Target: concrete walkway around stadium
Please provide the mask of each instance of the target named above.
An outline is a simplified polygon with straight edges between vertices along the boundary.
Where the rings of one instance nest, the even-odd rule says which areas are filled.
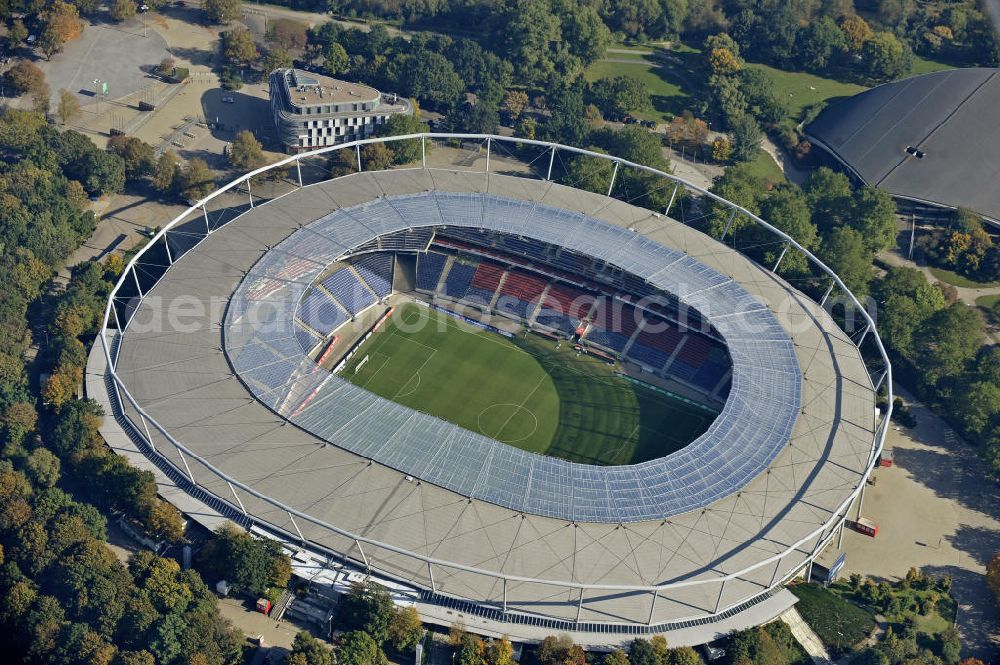
[[[911,430],[894,425],[888,432],[884,448],[894,452],[894,467],[876,469],[877,482],[866,491],[862,514],[878,523],[879,533],[874,539],[849,530],[844,533],[843,551],[848,555],[841,577],[857,573],[877,579],[900,580],[911,567],[921,568],[925,573],[953,578],[952,592],[958,603],[956,623],[962,639],[962,657],[974,657],[994,663],[1000,650],[1000,608],[985,585],[985,565],[1000,548],[1000,485],[984,476],[982,460],[973,447],[962,441],[952,429],[898,385],[894,391],[906,401],[918,425]],[[839,553],[832,545],[817,561],[828,566]]]
[[[795,607],[791,607],[779,616],[789,627],[794,637],[810,656],[815,665],[832,665],[832,661],[821,639],[804,620]]]

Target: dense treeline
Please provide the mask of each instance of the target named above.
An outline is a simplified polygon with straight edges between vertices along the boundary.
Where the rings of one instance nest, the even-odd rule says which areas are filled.
[[[679,36],[700,38],[727,30],[737,39],[749,58],[782,67],[836,74],[838,69],[855,70],[854,60],[859,56],[865,61],[857,73],[864,75],[864,68],[881,69],[880,59],[896,60],[910,51],[967,65],[990,65],[998,62],[997,42],[989,20],[975,1],[914,3],[902,0],[835,0],[828,2],[809,0],[776,3],[765,0],[617,0],[611,3],[588,0],[508,0],[499,3],[483,0],[287,0],[281,3],[303,9],[329,10],[342,15],[378,18],[441,28],[481,39],[486,47],[514,63],[516,68],[531,67],[534,60],[562,61],[567,53],[579,57],[568,44],[589,41],[585,49],[601,48],[600,37],[609,32],[630,40],[669,39]],[[849,17],[864,19],[843,25]]]
[[[103,415],[95,401],[74,399],[79,393],[88,342],[93,339],[111,284],[123,267],[121,256],[112,256],[104,265],[88,262],[76,267],[66,288],[50,288],[50,278],[66,257],[89,236],[96,224],[87,195],[117,191],[124,184],[126,165],[121,155],[99,150],[81,134],[56,131],[38,114],[8,110],[0,118],[0,215],[0,274],[6,286],[0,293],[0,325],[6,342],[0,356],[0,593],[6,599],[0,614],[0,647],[10,662],[104,665],[198,664],[233,665],[242,661],[242,636],[218,616],[215,597],[194,571],[181,571],[176,562],[145,552],[135,555],[126,567],[105,544],[107,515],[135,520],[153,539],[177,543],[183,536],[183,523],[177,510],[157,497],[152,474],[137,470],[105,446],[97,430]],[[46,378],[40,396],[31,389],[24,360],[33,337],[42,345],[34,367]]]

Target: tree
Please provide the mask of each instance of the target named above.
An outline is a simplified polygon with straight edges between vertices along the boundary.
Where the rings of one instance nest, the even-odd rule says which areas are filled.
[[[347,52],[341,44],[334,42],[327,49],[324,58],[324,67],[331,75],[335,76],[341,74],[347,70],[349,60]]]
[[[211,22],[217,24],[227,23],[240,17],[241,9],[241,5],[240,0],[204,0],[202,6],[207,19]]]
[[[405,94],[419,99],[437,109],[448,109],[458,101],[466,86],[464,81],[459,77],[450,61],[441,54],[429,51],[421,51],[403,56],[397,66],[398,70],[397,83]]]
[[[378,136],[394,136],[429,132],[429,125],[420,122],[419,116],[416,112],[412,115],[400,114],[394,114],[390,116],[387,122],[378,129]],[[394,163],[398,165],[414,163],[421,160],[422,150],[429,149],[429,145],[423,145],[420,139],[399,140],[386,144],[392,154]]]
[[[206,162],[199,158],[192,158],[179,174],[178,181],[178,187],[183,197],[189,200],[196,200],[207,196],[214,188],[214,177]]]
[[[293,63],[292,56],[284,48],[278,47],[270,49],[262,60],[261,66],[266,75],[276,70],[292,67]]]
[[[628,655],[624,652],[618,649],[617,649],[604,656],[603,665],[630,665],[630,661]]]
[[[569,635],[564,634],[559,636],[549,636],[543,639],[536,652],[537,659],[543,665],[586,665],[586,654],[579,645],[575,645]]]
[[[855,15],[851,15],[844,18],[840,25],[841,30],[845,38],[847,48],[854,53],[860,53],[862,48],[867,41],[872,38],[874,32],[865,20],[859,16]]]
[[[820,229],[826,233],[839,226],[846,224],[853,217],[853,194],[850,182],[844,174],[836,172],[827,167],[820,167],[810,175],[804,186],[808,203],[812,212],[813,223]]]
[[[719,163],[724,163],[728,161],[732,153],[732,143],[726,136],[717,136],[712,143],[712,156],[713,160]]]
[[[511,121],[516,121],[527,106],[529,100],[526,92],[519,90],[508,90],[505,94],[501,108]]]
[[[636,638],[630,643],[629,648],[628,662],[632,665],[664,665],[652,645],[649,641],[641,638]]]
[[[727,48],[715,48],[711,50],[709,58],[709,64],[713,75],[727,76],[738,72],[742,67],[742,60]]]
[[[248,29],[242,26],[238,26],[225,32],[222,37],[223,55],[226,61],[237,66],[245,66],[257,58],[257,48],[252,36]]]
[[[670,661],[671,665],[701,665],[703,661],[696,651],[690,647],[686,646],[672,649]]]
[[[37,94],[45,89],[45,80],[43,72],[38,67],[26,60],[18,60],[4,75],[7,83],[17,94]]]
[[[599,79],[591,85],[591,96],[594,102],[607,118],[620,119],[635,112],[647,109],[650,105],[650,99],[648,90],[643,82],[634,76],[617,76],[610,78]]]
[[[747,114],[737,119],[734,123],[732,129],[733,158],[739,161],[752,161],[756,156],[763,138],[763,134],[756,120]]]
[[[869,249],[876,253],[890,248],[895,242],[897,231],[896,206],[894,201],[889,193],[881,189],[865,186],[860,189],[855,193],[853,205],[851,209],[852,220],[850,224],[862,234]]]
[[[107,150],[123,159],[126,180],[132,182],[139,180],[153,173],[157,163],[153,147],[134,136],[127,136],[120,135],[109,138]]]
[[[286,665],[296,665],[300,662],[304,665],[332,665],[333,659],[332,651],[322,642],[316,639],[308,631],[301,631],[295,636],[289,658],[285,660]]]
[[[424,632],[418,613],[413,606],[394,609],[388,628],[388,638],[394,649],[401,652],[407,652],[414,649],[423,636]],[[497,662],[490,665],[502,665]]]
[[[337,665],[383,665],[387,661],[379,646],[371,636],[364,632],[355,630],[345,633],[340,638],[337,650]]]
[[[176,154],[168,150],[163,152],[157,161],[153,173],[152,184],[155,189],[162,193],[168,193],[174,190],[177,184],[178,166],[179,162]]]
[[[269,22],[268,32],[267,37],[269,42],[276,44],[284,50],[302,49],[305,48],[307,41],[307,32],[308,26],[301,22],[292,19],[284,18],[277,18]]]
[[[805,197],[797,187],[784,186],[778,188],[762,201],[761,212],[764,219],[793,238],[808,251],[812,249],[818,244],[818,232],[810,217],[810,213]],[[793,249],[785,253],[780,267],[782,274],[809,274],[809,264],[805,255]],[[783,250],[762,244],[765,265],[773,266]],[[754,225],[755,230],[761,228]]]
[[[180,543],[184,537],[184,521],[179,511],[173,505],[161,500],[156,500],[146,518],[146,530],[153,539],[165,541],[172,544]]]
[[[202,570],[218,579],[226,579],[234,590],[258,596],[263,594],[268,587],[286,585],[291,572],[289,560],[276,541],[256,538],[231,526],[224,526],[217,530],[212,538],[201,551],[198,562]]]
[[[1000,600],[1000,551],[992,557],[987,565],[986,578],[987,586],[994,594],[999,602]]]
[[[41,16],[44,24],[38,42],[39,46],[47,58],[62,50],[64,44],[78,38],[82,33],[83,25],[79,18],[78,10],[75,6],[61,0],[53,0]]]
[[[114,0],[110,9],[110,14],[113,20],[120,22],[127,20],[135,16],[137,11],[137,6],[135,0]]]
[[[60,461],[53,453],[44,448],[36,448],[29,455],[25,463],[25,470],[33,483],[40,487],[47,488],[53,487],[60,477]]]
[[[264,158],[262,146],[250,130],[241,130],[236,136],[228,149],[228,157],[230,165],[234,168],[244,171],[251,171],[258,168],[264,164]]]
[[[944,377],[957,376],[975,356],[985,338],[984,325],[980,316],[971,308],[962,303],[957,303],[934,313],[928,320],[923,329],[919,331],[916,347],[927,382],[933,385]]]
[[[352,584],[350,590],[341,600],[339,616],[343,626],[350,630],[360,630],[370,635],[378,645],[384,644],[389,635],[389,627],[393,614],[393,604],[387,590],[382,586],[372,581]]]
[[[514,665],[513,652],[513,646],[505,634],[499,640],[495,640],[489,643],[487,647],[486,660],[488,665]]]
[[[80,115],[81,109],[79,102],[74,94],[64,89],[60,89],[59,98],[57,109],[57,114],[60,118],[61,124],[65,125]]]
[[[29,35],[28,31],[21,19],[15,19],[8,30],[6,41],[9,50],[14,51],[22,45]]]
[[[867,294],[872,271],[872,257],[865,245],[864,239],[857,230],[847,227],[840,227],[833,230],[822,244],[820,250],[820,257],[842,280],[855,295],[859,297]]]
[[[877,82],[882,82],[895,79],[909,71],[912,61],[912,54],[907,46],[901,42],[895,35],[889,32],[879,32],[863,43],[861,54],[861,64],[868,77]]]
[[[3,411],[2,423],[7,441],[15,446],[20,446],[27,434],[35,430],[37,423],[38,415],[32,403],[19,401],[8,404]]]
[[[66,366],[61,366],[51,374],[42,391],[43,399],[56,410],[60,409],[74,397],[77,387],[82,380],[82,371],[80,367]]]

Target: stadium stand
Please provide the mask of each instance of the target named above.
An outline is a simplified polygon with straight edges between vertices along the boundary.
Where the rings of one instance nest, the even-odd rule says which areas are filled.
[[[463,298],[468,290],[477,267],[475,263],[460,262],[456,260],[452,265],[444,283],[443,290],[444,294],[457,299]]]
[[[633,307],[606,297],[599,298],[592,325],[586,336],[586,340],[591,342],[619,352],[623,351],[637,326],[637,310]]]
[[[421,290],[432,291],[436,288],[447,259],[446,256],[436,252],[423,252],[418,255],[417,266],[417,288]]]
[[[663,368],[672,353],[683,336],[677,328],[665,321],[652,319],[644,315],[640,330],[628,352],[628,356],[640,363],[658,369]]]
[[[353,261],[353,265],[365,282],[380,299],[390,294],[392,288],[393,255],[389,253],[374,253],[361,256]]]
[[[728,365],[727,354],[721,347],[713,346],[710,350],[707,358],[692,378],[692,383],[708,392],[711,392],[728,371]]]
[[[482,261],[478,266],[472,278],[471,285],[464,296],[465,300],[485,305],[490,304],[503,277],[506,268],[492,262]]]
[[[667,374],[692,384],[695,376],[703,363],[707,358],[712,347],[712,343],[703,336],[692,334],[687,334],[684,342],[673,361],[666,370]]]
[[[428,227],[409,229],[391,234],[383,237],[379,239],[379,245],[382,250],[387,251],[423,251],[427,249],[433,236],[433,229]]]
[[[322,340],[308,329],[296,321],[294,325],[296,339],[303,352],[307,354]]]
[[[512,270],[508,274],[500,289],[500,296],[497,302],[497,307],[503,311],[527,319],[547,286],[548,281],[542,277],[524,272]]]
[[[298,306],[297,313],[299,320],[321,335],[325,336],[348,320],[347,313],[323,292],[317,289],[313,289]]]
[[[333,273],[321,282],[322,286],[353,316],[376,302],[375,296],[369,289],[365,287],[354,273],[348,269],[343,268]]]

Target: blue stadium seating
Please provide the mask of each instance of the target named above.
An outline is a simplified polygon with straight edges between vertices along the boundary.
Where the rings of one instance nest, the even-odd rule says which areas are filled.
[[[609,331],[593,326],[586,336],[587,340],[594,343],[619,352],[623,350],[629,338],[619,333]]]
[[[489,305],[496,291],[492,291],[475,287],[470,287],[466,292],[462,299],[476,304]]]
[[[460,263],[456,261],[452,265],[444,284],[444,293],[454,298],[462,298],[466,293],[469,288],[474,274],[476,270],[476,265],[470,264]]]
[[[354,261],[354,266],[369,287],[381,298],[391,293],[392,285],[393,257],[388,253],[375,253],[361,256]]]
[[[299,319],[311,328],[321,334],[326,335],[348,320],[345,311],[321,291],[314,289],[306,297],[299,306],[297,313]]]
[[[374,294],[363,285],[352,271],[346,268],[338,270],[325,279],[322,284],[352,316],[376,302]]]
[[[569,335],[574,335],[579,322],[564,314],[555,310],[544,308],[539,311],[536,317],[536,323],[543,326],[554,329]]]
[[[630,347],[627,355],[638,362],[658,370],[662,368],[666,362],[669,356],[661,350],[652,348],[637,341]]]
[[[685,381],[690,382],[698,371],[698,367],[691,365],[677,356],[667,369],[666,375]]]
[[[692,378],[691,382],[707,391],[711,391],[725,374],[728,368],[726,365],[722,365],[712,361],[706,361],[698,370]]]
[[[433,291],[436,287],[441,275],[447,257],[441,254],[434,252],[426,252],[418,255],[417,270],[417,288],[422,290]]]
[[[496,309],[523,319],[528,319],[536,304],[522,300],[508,294],[501,294],[496,303]]]
[[[308,354],[321,340],[311,332],[300,324],[296,322],[294,326],[295,332],[295,336],[303,352]]]

